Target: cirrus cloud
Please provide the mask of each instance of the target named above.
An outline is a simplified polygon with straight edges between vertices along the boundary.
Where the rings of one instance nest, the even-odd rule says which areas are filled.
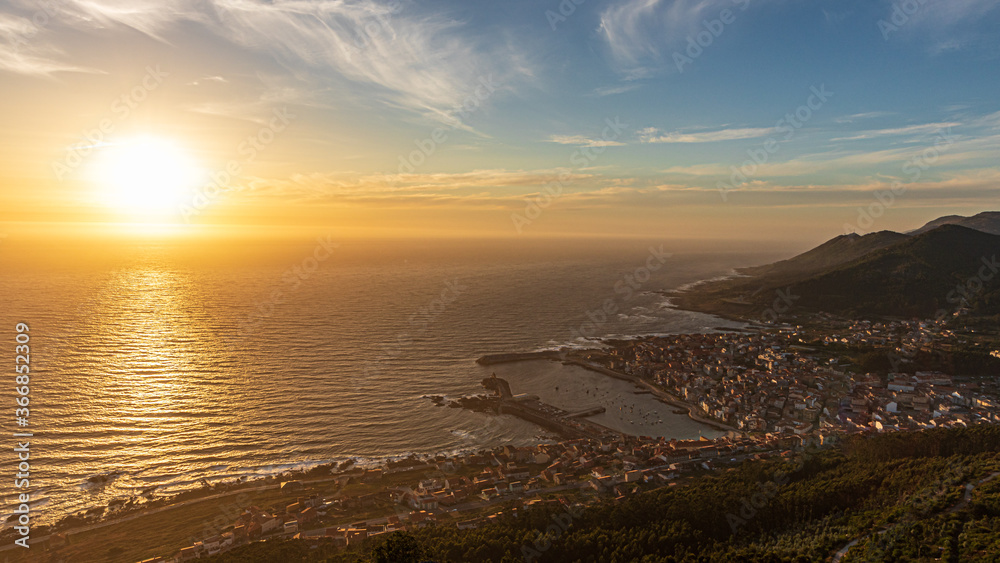
[[[715,131],[687,133],[679,132],[663,132],[653,127],[648,127],[637,132],[640,141],[644,143],[704,143],[725,141],[747,139],[763,137],[773,132],[774,128],[742,128],[724,129]]]

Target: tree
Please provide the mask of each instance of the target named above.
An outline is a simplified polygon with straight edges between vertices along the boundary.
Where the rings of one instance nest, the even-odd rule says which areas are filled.
[[[388,536],[384,542],[380,542],[372,551],[372,555],[374,563],[419,563],[422,554],[422,550],[416,539],[411,535],[405,532],[394,532]]]

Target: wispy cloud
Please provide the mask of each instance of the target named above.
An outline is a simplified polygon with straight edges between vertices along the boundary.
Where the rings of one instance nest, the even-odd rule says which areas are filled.
[[[1000,111],[994,113],[975,118],[969,124],[976,127],[981,127],[997,131],[1000,131]]]
[[[911,14],[902,13],[910,16],[912,22],[919,25],[926,25],[940,29],[980,18],[998,8],[998,4],[993,0],[950,0],[946,2],[920,2],[918,9]],[[898,1],[883,0],[891,15],[895,11]]]
[[[198,86],[207,83],[211,83],[226,84],[230,81],[222,76],[215,75],[217,76],[207,76],[191,82],[187,85]]]
[[[625,146],[625,143],[612,140],[607,140],[599,138],[592,138],[582,135],[553,135],[546,141],[554,143],[587,147]]]
[[[304,84],[288,77],[271,75],[261,73],[254,77],[252,83],[248,80],[231,82],[226,80],[202,79],[189,85],[205,86],[206,80],[216,88],[224,91],[226,96],[218,96],[184,106],[188,111],[252,122],[264,125],[272,117],[271,113],[275,107],[294,106],[324,107],[328,104],[323,99],[324,89]]]
[[[715,131],[691,133],[677,132],[666,133],[650,126],[637,132],[639,140],[644,143],[704,143],[756,138],[765,136],[773,132],[773,128],[744,128],[726,129]]]
[[[669,52],[684,44],[687,37],[697,32],[704,20],[716,18],[722,9],[732,9],[746,3],[729,0],[621,0],[612,3],[601,14],[600,31],[621,71],[631,78],[645,77],[661,68],[665,60],[669,62]]]
[[[254,187],[247,197],[270,198],[298,201],[329,200],[337,201],[411,197],[427,198],[460,197],[494,191],[508,193],[511,189],[530,190],[539,189],[549,183],[556,182],[590,185],[599,178],[595,174],[553,169],[535,170],[484,169],[460,173],[418,173],[391,175],[374,174],[330,173],[299,174],[285,180],[255,179],[252,183]],[[465,194],[461,196],[449,195],[457,192]]]
[[[403,175],[398,183],[388,183],[379,175],[351,176],[340,174],[299,176],[286,180],[258,180],[256,189],[247,196],[259,198],[257,203],[267,205],[286,203],[291,199],[317,206],[360,206],[411,209],[423,207],[465,209],[515,210],[523,208],[525,198],[540,194],[541,187],[559,177],[557,170],[538,170],[532,171],[493,169],[457,174],[419,174]],[[591,209],[647,208],[663,205],[683,205],[702,206],[715,203],[718,191],[713,182],[675,184],[648,178],[617,178],[577,173],[563,179],[570,183],[559,200],[581,212]],[[890,189],[892,180],[864,178],[852,183],[782,183],[770,180],[755,180],[742,185],[739,193],[749,205],[774,208],[825,205],[852,207],[870,200],[873,191]],[[985,206],[995,199],[1000,173],[994,169],[945,172],[938,178],[908,185],[907,205],[918,207],[946,202]]]
[[[530,79],[532,67],[513,41],[467,30],[462,21],[449,17],[443,10],[421,10],[420,5],[374,0],[347,2],[332,0],[275,0],[267,3],[248,0],[66,0],[58,16],[78,29],[96,31],[123,25],[166,43],[181,42],[193,23],[243,49],[263,55],[280,64],[297,77],[329,84],[334,76],[371,87],[370,95],[386,104],[444,121],[454,121],[454,111],[472,95],[482,80],[492,77],[496,89],[511,90],[521,81]],[[78,66],[66,61],[62,65],[71,69]]]
[[[0,70],[19,74],[41,76],[47,77],[59,72],[74,72],[97,73],[97,70],[65,61],[65,53],[60,49],[43,41],[39,37],[44,31],[27,18],[13,15],[0,13]]]
[[[949,0],[945,2],[919,2],[915,11],[904,11],[901,3],[895,0],[883,0],[885,12],[880,27],[889,34],[898,33],[916,40],[930,43],[929,53],[938,54],[962,49],[970,45],[978,45],[984,37],[995,37],[996,16],[999,12],[1000,5],[994,0]]]
[[[784,177],[806,177],[817,174],[832,174],[843,173],[861,176],[869,175],[872,169],[882,169],[890,176],[899,176],[900,167],[916,158],[920,158],[926,148],[936,146],[934,136],[925,136],[922,144],[872,151],[847,151],[839,150],[805,154],[788,160],[768,162],[757,167],[754,176],[761,179]],[[941,148],[934,162],[935,170],[966,163],[990,162],[1000,148],[1000,134],[964,137],[955,134],[951,144]],[[663,174],[709,178],[728,178],[735,163],[718,162],[683,166],[674,166],[663,170]]]
[[[632,83],[623,85],[602,87],[594,89],[593,95],[600,97],[622,94],[634,90],[638,88],[640,84]]]
[[[893,112],[879,111],[874,111],[872,112],[858,113],[851,115],[843,116],[835,118],[833,121],[837,123],[852,123],[856,121],[871,119],[893,115]]]
[[[896,128],[892,128],[864,131],[852,136],[833,138],[832,141],[843,141],[864,140],[892,136],[925,136],[952,127],[956,127],[963,124],[956,122],[944,122],[940,123],[928,123]]]

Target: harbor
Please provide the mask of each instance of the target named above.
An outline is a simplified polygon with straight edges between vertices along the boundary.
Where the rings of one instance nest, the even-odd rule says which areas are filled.
[[[450,406],[485,412],[511,415],[533,423],[566,439],[584,438],[602,440],[622,437],[622,433],[585,418],[607,412],[603,405],[588,405],[571,412],[541,401],[537,395],[525,393],[514,394],[507,379],[497,377],[495,373],[481,381],[482,385],[490,394],[466,397],[453,401]]]
[[[484,355],[476,360],[478,364],[486,366],[495,366],[543,360],[557,362],[565,366],[575,366],[594,373],[631,384],[636,389],[632,392],[637,395],[648,395],[660,403],[670,407],[670,414],[683,415],[699,425],[717,432],[731,432],[736,430],[734,427],[709,418],[702,415],[695,406],[637,376],[610,369],[600,363],[603,351],[595,350],[544,351],[521,353],[511,353]],[[625,432],[635,435],[658,435],[655,431],[637,432]],[[620,408],[626,409],[629,405],[619,404]],[[570,410],[578,410],[575,405]]]

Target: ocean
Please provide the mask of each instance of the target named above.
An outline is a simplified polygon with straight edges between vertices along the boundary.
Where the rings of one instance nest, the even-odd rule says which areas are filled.
[[[228,241],[215,244],[153,241],[127,243],[6,243],[0,256],[0,291],[4,297],[0,334],[13,366],[14,323],[28,323],[31,337],[31,481],[38,523],[151,490],[160,496],[200,486],[200,482],[259,477],[349,458],[370,462],[387,457],[467,451],[507,444],[525,445],[556,438],[536,426],[519,419],[435,406],[426,395],[459,396],[483,391],[480,381],[494,372],[510,380],[515,392],[529,392],[563,408],[604,404],[609,411],[593,420],[626,432],[683,439],[718,436],[718,432],[678,415],[623,383],[580,368],[543,360],[481,367],[474,360],[484,354],[600,345],[600,338],[714,330],[739,324],[671,307],[666,291],[776,258],[760,253],[689,249],[690,244],[629,241],[523,242],[487,241],[341,240],[324,237],[280,242]],[[12,405],[4,427],[15,433]],[[14,495],[4,495],[5,512],[11,511]]]

